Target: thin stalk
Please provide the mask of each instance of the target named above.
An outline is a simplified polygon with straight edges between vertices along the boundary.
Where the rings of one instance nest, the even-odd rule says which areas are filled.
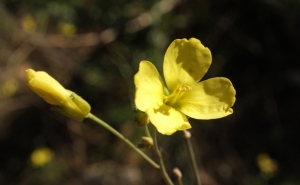
[[[154,149],[157,156],[159,160],[159,163],[161,168],[160,170],[163,177],[165,181],[168,185],[174,185],[167,173],[165,168],[162,156],[160,151],[158,147],[157,140],[157,138],[156,129],[154,129],[153,139],[154,141]]]
[[[177,181],[178,181],[178,185],[183,185],[182,179],[178,178]]]
[[[185,130],[183,130],[184,137],[182,138],[185,138],[187,144],[188,150],[189,155],[192,163],[194,173],[197,183],[197,185],[201,185],[201,181],[200,176],[198,170],[196,159],[194,153],[193,147],[191,141],[191,136],[190,132],[189,132]]]
[[[144,128],[145,128],[145,132],[147,137],[152,138],[148,128],[148,125],[145,125]]]
[[[102,126],[112,133],[120,139],[122,140],[134,150],[139,154],[155,168],[159,170],[160,170],[161,167],[155,162],[151,159],[144,153],[139,149],[132,143],[127,139],[120,133],[105,122],[100,119],[92,114],[90,113],[89,113],[87,118],[88,118],[94,121]]]

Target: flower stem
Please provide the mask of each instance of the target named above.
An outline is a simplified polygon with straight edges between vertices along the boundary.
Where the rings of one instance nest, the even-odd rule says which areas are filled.
[[[154,143],[154,149],[156,154],[159,159],[159,163],[161,168],[160,170],[163,177],[165,181],[168,185],[174,185],[167,173],[165,168],[162,156],[157,144],[157,138],[156,129],[154,129],[154,135],[153,133]]]
[[[198,170],[196,159],[194,153],[193,147],[191,141],[191,135],[189,131],[183,130],[183,137],[185,140],[187,144],[188,149],[188,153],[189,153],[193,168],[194,173],[197,183],[197,185],[201,185],[201,181]]]
[[[183,185],[183,183],[181,179],[177,179],[178,183],[178,185]]]
[[[161,167],[155,162],[151,159],[144,153],[139,149],[132,143],[127,139],[120,133],[105,122],[100,119],[92,114],[90,112],[87,117],[88,118],[94,121],[102,126],[112,133],[120,139],[122,140],[134,150],[139,154],[155,168],[159,170],[160,170]]]
[[[143,127],[145,128],[145,132],[147,137],[152,138],[150,133],[149,130],[148,126],[146,125]]]

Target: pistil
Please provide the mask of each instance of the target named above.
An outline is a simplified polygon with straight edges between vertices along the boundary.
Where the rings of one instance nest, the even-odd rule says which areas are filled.
[[[173,106],[182,96],[185,92],[188,92],[192,90],[192,88],[190,86],[186,85],[180,85],[182,86],[178,86],[170,95],[166,96],[165,95],[164,102],[165,104],[171,106]]]

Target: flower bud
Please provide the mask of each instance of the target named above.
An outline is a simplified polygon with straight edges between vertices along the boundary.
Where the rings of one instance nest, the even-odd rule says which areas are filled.
[[[176,179],[181,179],[182,178],[182,174],[178,167],[175,167],[173,170],[174,175],[178,178]]]
[[[149,137],[142,137],[142,142],[150,146],[151,146],[155,145],[153,143],[153,139]]]
[[[37,94],[41,97],[48,103],[52,105],[52,110],[55,110],[68,117],[81,121],[88,115],[91,109],[90,105],[84,100],[79,96],[73,92],[66,89],[58,82],[53,78],[45,72],[41,71],[35,71],[31,69],[26,70],[27,74],[27,85]]]
[[[191,133],[190,132],[186,130],[182,130],[183,132],[183,138],[186,139],[190,139],[191,137]]]
[[[137,109],[135,109],[134,120],[134,121],[138,126],[142,127],[149,123],[149,119],[148,115],[144,112]]]
[[[149,148],[153,147],[154,143],[153,145],[153,139],[149,137],[142,137],[141,143],[140,143],[136,146],[139,148]]]

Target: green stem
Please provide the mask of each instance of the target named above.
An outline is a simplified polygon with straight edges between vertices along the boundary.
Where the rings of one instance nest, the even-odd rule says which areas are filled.
[[[201,180],[200,178],[198,169],[196,159],[195,157],[193,148],[190,137],[184,137],[186,141],[188,149],[188,153],[189,153],[192,164],[195,177],[196,177],[197,185],[201,185]],[[183,132],[188,132],[184,130]]]
[[[100,119],[92,114],[90,112],[87,117],[88,118],[94,121],[102,126],[112,133],[120,139],[122,140],[134,150],[139,154],[155,168],[159,170],[160,170],[161,167],[151,159],[144,153],[139,149],[132,143],[127,139],[120,133],[105,122]]]
[[[153,133],[154,143],[154,149],[158,158],[159,158],[159,162],[161,169],[161,173],[165,181],[168,185],[174,185],[167,173],[165,168],[162,156],[157,144],[157,138],[156,129],[154,129],[154,135]]]
[[[152,138],[148,128],[148,125],[145,125],[144,128],[145,128],[145,132],[147,137]]]
[[[179,177],[177,180],[179,185],[183,185],[183,183],[181,179]]]

